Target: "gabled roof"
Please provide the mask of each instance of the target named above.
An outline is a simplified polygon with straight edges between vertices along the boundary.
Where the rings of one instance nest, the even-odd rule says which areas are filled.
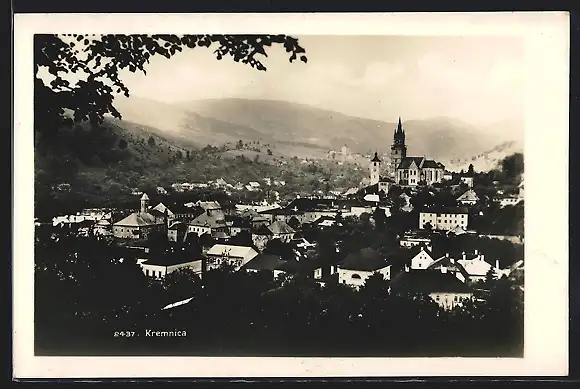
[[[255,235],[272,236],[273,234],[273,233],[268,227],[264,225],[260,225],[260,226],[252,230],[252,234]]]
[[[479,198],[473,189],[469,189],[456,199],[459,201],[477,201],[480,199]]]
[[[277,220],[269,226],[268,227],[269,230],[274,234],[292,234],[296,231],[285,222],[283,221]]]
[[[117,226],[140,227],[150,226],[152,225],[163,224],[163,220],[155,217],[155,216],[149,213],[134,212],[128,216],[114,224]]]
[[[249,254],[254,254],[252,253],[258,254],[252,247],[244,246],[240,246],[220,244],[216,244],[208,250],[207,255],[227,256],[230,257],[241,258],[245,257]]]
[[[165,212],[165,210],[167,210],[167,214],[171,217],[174,213],[166,206],[161,202],[162,203],[160,203],[151,209],[151,210],[155,210],[161,212],[163,215]]]
[[[466,260],[460,259],[456,261],[463,266],[469,275],[474,276],[485,276],[490,269],[495,269],[495,267],[482,259],[479,256],[470,258],[466,256]]]
[[[383,268],[389,265],[388,264],[387,261],[378,253],[372,248],[368,247],[369,248],[364,248],[357,252],[349,254],[339,265],[339,268],[344,269],[352,270],[371,271],[375,271]]]
[[[419,168],[421,168],[421,166],[425,158],[423,157],[406,157],[401,160],[401,161],[397,169],[409,169],[412,164],[415,163],[415,165]]]
[[[251,260],[240,269],[265,270],[277,270],[286,263],[280,256],[272,254],[267,254],[263,253],[258,255]]]
[[[435,270],[413,270],[408,272],[402,273],[391,281],[391,287],[394,292],[405,293],[468,293],[472,291],[466,284],[461,281],[452,273],[445,273]]]
[[[444,165],[436,161],[432,160],[425,160],[423,164],[422,168],[433,168],[444,169]]]
[[[469,274],[462,265],[455,260],[451,257],[443,256],[430,264],[427,268],[427,270],[439,270],[443,267],[447,268],[448,270],[453,271],[460,272],[465,278],[469,278]]]
[[[378,156],[378,154],[379,153],[375,152],[374,157],[371,161],[372,162],[378,162],[380,163],[381,161]]]
[[[197,217],[192,221],[191,220],[190,225],[197,226],[213,228],[225,227],[226,225],[225,216],[222,212],[218,211],[214,211],[209,213],[205,212]]]

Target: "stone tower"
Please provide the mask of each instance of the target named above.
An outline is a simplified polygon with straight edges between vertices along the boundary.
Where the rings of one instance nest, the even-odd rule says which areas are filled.
[[[405,134],[402,125],[400,116],[399,118],[398,124],[394,134],[394,139],[393,143],[391,147],[391,162],[389,172],[392,177],[394,177],[396,173],[396,169],[404,158],[406,158],[407,151],[407,147],[405,144]]]
[[[140,211],[142,213],[146,213],[148,209],[149,198],[146,193],[144,193],[140,200],[141,204]]]
[[[370,185],[373,185],[378,183],[380,179],[380,165],[381,161],[378,156],[377,152],[376,151],[374,157],[371,161],[370,168]]]

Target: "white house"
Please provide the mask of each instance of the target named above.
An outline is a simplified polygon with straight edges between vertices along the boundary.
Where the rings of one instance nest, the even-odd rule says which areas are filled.
[[[390,284],[391,292],[395,294],[412,295],[420,295],[427,296],[445,310],[449,310],[462,305],[465,301],[473,298],[473,293],[469,286],[463,282],[450,272],[443,272],[439,270],[426,270],[422,271],[413,271],[400,273]]]
[[[517,204],[521,201],[522,201],[522,197],[516,196],[504,196],[506,197],[502,197],[497,200],[502,208],[508,206],[513,206]]]
[[[435,261],[434,255],[430,248],[422,245],[421,246],[417,246],[411,249],[409,253],[411,257],[410,265],[410,269],[414,270],[418,270],[422,269],[424,270]]]
[[[160,186],[156,188],[157,193],[161,195],[165,195],[167,194],[167,190],[164,188]]]
[[[137,262],[146,276],[157,278],[162,278],[172,272],[182,269],[188,268],[201,277],[202,273],[202,259],[190,259],[192,260],[185,259],[181,256],[177,256],[168,254],[162,254],[162,255],[138,259]]]
[[[338,283],[348,285],[358,290],[372,274],[377,273],[382,274],[385,280],[391,280],[391,266],[381,255],[371,248],[366,248],[354,253],[348,255],[342,262],[338,264]]]
[[[472,188],[474,184],[474,177],[470,176],[463,176],[461,177],[460,178],[461,182],[465,184],[470,188]]]
[[[404,235],[399,241],[400,246],[402,247],[411,248],[417,246],[424,245],[429,246],[431,243],[431,239],[427,237],[416,236],[410,235]]]
[[[468,225],[468,213],[466,209],[461,207],[451,207],[443,208],[422,210],[419,215],[419,229],[425,229],[427,224],[429,224],[433,230],[451,230],[458,226],[467,229]]]
[[[234,267],[235,271],[239,269],[259,254],[259,253],[252,248],[253,247],[220,244],[216,244],[209,249],[206,254],[207,258],[207,270],[218,268],[223,264],[226,263]]]
[[[485,280],[487,274],[490,269],[494,272],[495,275],[499,275],[502,273],[499,269],[499,263],[497,260],[495,266],[492,265],[485,261],[484,255],[475,250],[473,254],[467,254],[463,251],[461,258],[456,261],[461,264],[468,274],[469,276],[469,281],[474,282],[481,281]]]

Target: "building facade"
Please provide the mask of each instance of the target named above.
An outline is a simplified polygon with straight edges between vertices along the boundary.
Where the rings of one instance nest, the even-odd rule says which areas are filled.
[[[467,230],[468,224],[468,213],[465,208],[457,207],[445,208],[425,210],[421,211],[419,215],[419,229],[426,229],[428,224],[434,230],[442,230],[449,231],[459,227]]]

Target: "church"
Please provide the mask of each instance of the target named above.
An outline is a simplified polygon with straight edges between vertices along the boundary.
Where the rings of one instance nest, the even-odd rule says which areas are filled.
[[[389,175],[396,184],[406,186],[429,185],[442,182],[445,167],[442,163],[427,159],[423,156],[415,157],[411,156],[407,156],[407,147],[405,143],[405,133],[401,122],[401,118],[399,117],[398,125],[394,132],[394,140],[391,147]],[[381,161],[376,153],[370,164],[370,181],[371,185],[377,184],[380,186],[381,182],[389,180],[380,176],[380,167]]]

